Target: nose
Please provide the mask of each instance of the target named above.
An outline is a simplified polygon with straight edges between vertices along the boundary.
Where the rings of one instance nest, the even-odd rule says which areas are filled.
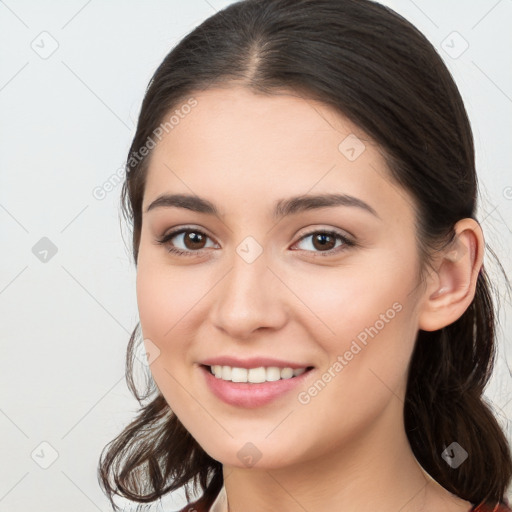
[[[287,302],[291,293],[272,268],[264,251],[256,260],[249,263],[236,253],[232,260],[232,267],[216,287],[210,315],[210,319],[214,326],[228,336],[234,339],[245,339],[250,338],[254,331],[266,329],[276,330],[282,328],[287,320]]]

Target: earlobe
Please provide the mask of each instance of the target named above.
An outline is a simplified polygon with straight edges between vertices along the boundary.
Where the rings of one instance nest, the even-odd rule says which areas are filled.
[[[438,330],[454,322],[461,317],[473,300],[475,293],[477,279],[482,266],[484,247],[483,234],[480,225],[473,219],[467,218],[459,221],[455,226],[455,238],[449,247],[443,252],[436,265],[436,271],[431,276],[425,292],[419,319],[418,328],[427,331],[433,331]]]

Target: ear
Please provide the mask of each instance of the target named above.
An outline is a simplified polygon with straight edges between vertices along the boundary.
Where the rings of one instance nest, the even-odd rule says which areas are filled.
[[[475,294],[477,278],[482,267],[484,251],[484,240],[482,230],[478,222],[470,218],[466,218],[459,221],[455,226],[455,237],[451,245],[443,251],[440,257],[436,260],[434,272],[430,274],[423,298],[421,302],[418,328],[425,331],[433,331],[438,330],[454,322],[461,317],[471,303]]]

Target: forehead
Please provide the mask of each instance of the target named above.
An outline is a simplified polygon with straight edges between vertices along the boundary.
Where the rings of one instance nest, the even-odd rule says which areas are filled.
[[[243,87],[226,87],[197,92],[174,107],[174,122],[155,147],[151,156],[146,183],[144,207],[161,192],[179,192],[210,196],[226,193],[231,198],[236,195],[260,201],[273,195],[280,197],[296,194],[336,191],[353,195],[369,202],[378,203],[377,209],[403,210],[401,214],[410,213],[411,199],[403,190],[391,181],[384,159],[378,146],[360,129],[328,105],[284,91],[270,95],[255,94]]]

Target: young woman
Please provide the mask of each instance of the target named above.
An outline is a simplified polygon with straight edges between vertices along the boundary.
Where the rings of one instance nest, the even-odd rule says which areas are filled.
[[[510,447],[482,394],[491,373],[495,347],[494,308],[484,264],[484,237],[476,216],[477,182],[472,132],[460,94],[441,58],[423,35],[394,11],[368,0],[247,0],[230,5],[201,24],[173,49],[158,68],[146,92],[128,160],[122,210],[133,225],[133,254],[137,269],[137,296],[140,319],[128,346],[127,374],[131,389],[142,405],[139,416],[112,442],[100,459],[99,478],[114,507],[113,494],[146,504],[184,486],[189,503],[182,511],[243,512],[341,510],[345,511],[414,512],[511,510],[505,496],[512,474]],[[143,344],[155,385],[142,394],[135,387],[131,373],[136,352]],[[201,496],[191,503],[190,488]]]

